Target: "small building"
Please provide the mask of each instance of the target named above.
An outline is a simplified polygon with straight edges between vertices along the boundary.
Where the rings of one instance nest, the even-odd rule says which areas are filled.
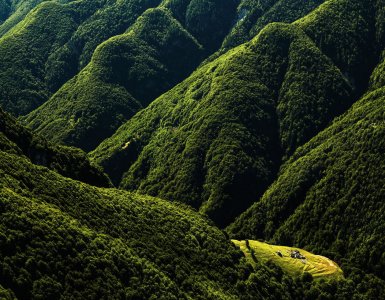
[[[291,258],[304,260],[305,259],[307,258],[301,254],[298,250],[292,250],[290,253]]]

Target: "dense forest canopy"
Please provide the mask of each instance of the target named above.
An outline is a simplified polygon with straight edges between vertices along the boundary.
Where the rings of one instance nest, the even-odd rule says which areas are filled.
[[[385,155],[385,0],[5,0],[0,0],[0,258],[0,299],[377,299],[385,299]]]

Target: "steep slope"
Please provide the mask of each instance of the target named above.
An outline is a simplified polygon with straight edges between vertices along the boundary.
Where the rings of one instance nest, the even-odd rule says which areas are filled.
[[[15,115],[23,115],[33,110],[49,99],[63,84],[73,77],[89,63],[95,49],[101,44],[110,38],[125,33],[144,11],[150,8],[157,7],[170,8],[186,1],[137,0],[115,1],[100,0],[96,1],[82,0],[60,3],[62,1],[45,1],[37,6],[39,1],[33,2],[36,7],[17,25],[0,38],[0,52],[2,59],[0,63],[0,79],[1,83],[0,96],[0,103],[4,109]],[[176,11],[172,13],[185,16],[181,25],[204,46],[206,56],[217,49],[230,28],[235,12],[236,4],[234,0],[219,1],[215,0],[198,1],[192,0],[187,3],[184,11]],[[160,49],[150,41],[150,46],[156,49],[150,49],[150,59],[161,60],[162,64],[176,57],[183,59],[189,46],[195,47],[190,41],[183,47],[187,34],[180,33],[180,41],[177,36],[172,37],[164,36],[159,39],[170,42],[170,53],[164,49]],[[163,66],[156,62],[154,68],[169,68],[163,73],[176,73],[164,75],[167,83],[162,92],[183,78],[194,69],[199,62],[193,59],[190,67],[187,63],[183,68],[167,65]],[[159,18],[152,20],[152,28],[161,33],[161,28],[155,28],[157,23],[165,21]],[[115,55],[120,56],[120,52],[111,52],[104,62]],[[118,84],[122,81],[130,81],[125,78],[117,78],[113,83]],[[141,77],[154,74],[137,74],[137,80],[141,81]],[[151,87],[144,84],[137,89],[145,90]],[[166,24],[159,23],[164,26],[175,20],[165,20]],[[149,42],[145,37],[143,43]],[[115,65],[107,67],[114,69]],[[121,47],[115,51],[122,51]],[[123,114],[124,109],[120,107]],[[144,62],[139,61],[138,65]]]
[[[104,173],[97,167],[90,163],[84,152],[78,149],[67,147],[54,145],[48,142],[44,139],[34,134],[29,130],[23,127],[12,117],[0,109],[0,150],[12,154],[16,154],[27,158],[34,164],[45,166],[65,176],[91,184],[96,186],[107,187],[111,185],[110,181]]]
[[[43,167],[34,166],[26,158],[0,151],[0,213],[1,217],[0,232],[0,254],[2,258],[0,265],[0,285],[13,291],[19,299],[43,298],[47,299],[70,298],[74,299],[127,298],[151,299],[155,296],[161,299],[274,299],[279,296],[287,300],[303,293],[302,282],[292,280],[277,270],[258,263],[253,269],[220,230],[186,206],[172,204],[166,201],[112,189],[100,189],[65,178]]]
[[[205,204],[202,211],[222,210],[214,219],[222,225],[248,206],[253,196],[263,191],[274,176],[281,159],[278,120],[276,109],[277,98],[296,101],[300,103],[294,113],[281,110],[284,117],[297,113],[299,125],[303,132],[298,139],[283,145],[286,151],[307,139],[307,131],[314,134],[317,129],[316,117],[309,122],[304,122],[311,110],[305,112],[304,117],[300,114],[304,105],[314,103],[324,114],[318,114],[320,126],[325,126],[331,114],[349,105],[349,87],[343,77],[319,51],[304,34],[293,26],[276,24],[268,27],[250,44],[236,49],[218,60],[203,67],[182,84],[159,99],[147,109],[141,112],[119,130],[115,136],[105,142],[92,154],[117,183],[123,174],[121,186],[173,200],[183,200],[198,208]],[[317,64],[312,73],[307,73],[308,82],[297,70],[309,63]],[[281,86],[289,86],[297,79],[297,93],[290,93],[284,90],[278,95]],[[292,128],[283,126],[286,121],[282,116],[282,137],[290,136]],[[233,203],[234,198],[241,198],[245,203]],[[319,86],[312,85],[317,79]]]
[[[102,165],[115,183],[123,188],[172,200],[183,201],[207,214],[220,226],[226,225],[260,196],[274,179],[281,162],[291,155],[297,147],[303,144],[328,125],[333,118],[346,110],[370,79],[364,75],[374,68],[366,57],[379,57],[379,46],[375,37],[377,5],[376,1],[366,2],[333,0],[323,5],[307,17],[291,25],[275,23],[269,25],[251,42],[234,49],[217,59],[204,65],[183,83],[161,97],[119,129],[115,135],[101,144],[91,155],[95,161]],[[351,31],[356,30],[358,20],[361,30],[352,36]],[[330,37],[331,32],[338,23],[339,31]],[[336,20],[325,25],[327,18]],[[329,46],[332,40],[334,44],[333,52]],[[321,45],[325,50],[326,56],[320,49]],[[312,35],[318,44],[311,40]]]
[[[16,115],[27,112],[44,102],[48,97],[50,93],[44,82],[44,65],[52,48],[61,44],[68,38],[70,33],[76,28],[76,22],[72,14],[70,9],[55,2],[45,2],[37,9],[32,11],[29,17],[15,27],[11,32],[0,39],[0,95],[2,108]],[[60,31],[56,29],[60,27]]]
[[[357,268],[366,273],[373,274],[385,282],[385,262],[384,258],[385,242],[383,234],[385,209],[384,198],[384,174],[385,170],[384,143],[385,128],[384,123],[384,108],[385,94],[383,69],[385,62],[382,62],[375,71],[372,77],[370,91],[345,114],[337,120],[328,128],[302,147],[298,149],[291,159],[284,165],[277,180],[269,189],[262,198],[236,220],[228,229],[232,236],[240,237],[245,236],[252,238],[262,237],[281,243],[302,247],[325,254],[341,263],[343,268],[357,276]]]
[[[90,56],[98,44],[104,41],[103,37],[108,38],[114,35],[114,31],[123,32],[128,28],[116,21],[112,27],[102,23],[108,19],[111,23],[114,17],[123,17],[126,26],[130,26],[142,12],[152,5],[154,1],[123,1],[125,5],[103,0],[95,1],[83,0],[65,4],[61,4],[55,1],[44,2],[26,16],[24,20],[16,26],[0,39],[0,51],[2,59],[0,63],[0,73],[1,85],[0,94],[1,104],[4,109],[16,115],[24,114],[29,112],[43,103],[66,81],[77,73],[82,54]],[[87,26],[91,26],[93,31],[87,30]],[[122,11],[116,16],[116,11]],[[99,34],[94,34],[97,29]],[[96,44],[91,42],[97,40]]]
[[[90,64],[58,91],[49,101],[27,116],[24,121],[33,129],[51,140],[78,146],[86,150],[92,150],[106,138],[112,135],[116,129],[142,107],[173,86],[182,78],[186,77],[196,66],[202,58],[203,54],[202,48],[197,42],[172,16],[170,12],[164,9],[152,9],[147,11],[125,34],[115,37],[98,47]]]
[[[248,41],[257,34],[268,24],[274,22],[281,22],[290,23],[305,16],[320,5],[326,1],[324,0],[312,0],[308,1],[296,0],[242,0],[237,10],[238,14],[237,20],[230,33],[223,42],[222,50],[230,49]]]
[[[0,37],[7,33],[10,30],[18,23],[33,9],[44,0],[0,0]],[[53,1],[63,3],[67,3],[72,0],[50,0]]]
[[[2,256],[4,260],[1,263],[2,274],[1,282],[15,293],[18,299],[30,299],[34,298],[47,299],[74,298],[79,299],[86,297],[92,299],[109,296],[115,298],[138,297],[144,299],[152,296],[176,299],[180,296],[178,289],[170,280],[150,263],[138,257],[121,241],[93,231],[51,206],[20,196],[9,190],[0,190],[2,223],[1,232]],[[136,284],[140,281],[141,287]]]
[[[5,299],[58,299],[68,298],[75,299],[125,298],[132,299],[249,299],[312,299],[316,297],[348,299],[370,295],[381,299],[381,283],[370,278],[360,278],[360,282],[341,280],[337,284],[333,281],[313,281],[309,274],[294,279],[275,265],[258,258],[250,265],[247,260],[225,235],[209,221],[187,206],[119,190],[98,188],[66,178],[44,167],[34,165],[25,156],[0,149],[0,257],[0,296]]]
[[[223,1],[210,1],[190,1],[185,7],[177,6],[180,1],[165,2],[158,8],[148,10],[123,34],[111,38],[97,48],[90,63],[73,79],[64,86],[43,106],[28,115],[25,121],[30,127],[53,141],[76,146],[88,151],[93,149],[105,139],[113,134],[117,128],[141,108],[146,106],[157,97],[171,88],[191,73],[204,58],[219,46],[217,39],[222,40],[230,24],[234,5],[231,0]],[[205,10],[199,5],[204,5]]]

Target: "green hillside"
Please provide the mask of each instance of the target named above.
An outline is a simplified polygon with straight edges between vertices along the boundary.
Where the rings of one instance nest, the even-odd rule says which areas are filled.
[[[385,90],[383,84],[383,71],[384,62],[382,62],[373,73],[369,92],[346,113],[308,143],[298,149],[291,159],[282,167],[278,178],[260,199],[228,228],[230,235],[237,238],[247,237],[256,238],[263,237],[274,242],[302,247],[327,256],[338,262],[351,276],[366,273],[384,280],[384,244],[383,233],[384,228],[383,215],[385,210],[384,201],[384,152],[383,137],[385,130],[383,119],[384,111]]]
[[[108,188],[111,184],[107,177],[100,168],[90,163],[84,152],[79,149],[56,145],[48,142],[43,138],[34,134],[29,130],[18,124],[14,118],[0,109],[0,151],[16,155],[27,158],[31,162],[35,164],[47,167],[65,176],[94,185]]]
[[[305,250],[291,247],[272,245],[262,242],[250,240],[242,241],[232,240],[232,242],[242,250],[249,261],[254,265],[255,261],[271,262],[281,267],[284,272],[286,272],[292,276],[307,276],[304,274],[310,274],[315,279],[328,279],[339,280],[343,278],[343,272],[336,263],[325,257],[313,254]]]
[[[25,156],[0,149],[0,254],[2,258],[0,265],[0,296],[6,299],[58,299],[98,299],[102,298],[157,299],[313,299],[316,295],[329,299],[337,295],[342,299],[351,299],[352,295],[363,296],[375,293],[381,283],[369,278],[360,278],[361,286],[352,280],[326,281],[313,281],[311,276],[292,276],[276,265],[264,260],[263,256],[250,262],[211,221],[184,205],[114,189],[97,188],[64,177],[44,167],[35,165]]]
[[[42,13],[43,6],[38,6],[36,19],[31,12],[23,22],[28,23],[28,30],[19,30],[17,26],[10,31],[13,36],[21,31],[23,35],[3,43],[4,66],[0,65],[4,75],[0,79],[4,92],[0,94],[1,103],[4,109],[16,115],[24,115],[38,107],[40,108],[27,117],[26,124],[52,141],[80,147],[87,151],[94,149],[102,140],[112,135],[116,129],[141,108],[185,78],[192,72],[203,59],[220,47],[224,39],[235,22],[238,1],[233,0],[219,1],[215,0],[195,1],[186,1],[180,0],[166,1],[94,1],[91,5],[89,0],[83,0],[60,5],[50,8],[50,12]],[[297,19],[317,5],[312,4],[301,12],[292,12],[297,4],[283,6],[279,0],[265,15],[261,14],[254,21],[262,22],[260,28],[272,21],[289,21]],[[48,47],[42,47],[42,41],[47,37],[35,38],[42,29],[51,37],[56,34],[61,40],[45,42]],[[158,6],[170,13],[168,17],[161,17],[160,11],[146,13],[142,18],[137,19],[147,8]],[[63,10],[74,18],[64,24],[55,24]],[[290,15],[292,19],[274,18],[274,11],[284,11],[283,15]],[[29,48],[32,44],[39,60],[30,61]],[[238,7],[238,13],[253,4],[242,1]],[[52,22],[46,22],[46,28],[42,26],[41,18],[52,18]],[[39,3],[25,2],[26,7],[34,7]],[[93,51],[102,44],[104,51]],[[20,47],[20,41],[28,41],[24,47]],[[49,102],[44,108],[39,106],[51,98]],[[162,24],[162,28],[155,28],[154,24]],[[19,14],[15,11],[10,18]],[[9,76],[16,71],[17,76]],[[226,38],[231,39],[233,32]],[[162,37],[161,41],[153,36]],[[251,35],[242,39],[248,40]],[[30,72],[33,67],[36,71]]]
[[[351,36],[358,20],[365,29],[377,32],[374,22],[377,10],[375,1],[368,3],[336,0],[328,2],[307,17],[293,24],[271,23],[250,42],[231,50],[217,59],[202,66],[185,81],[162,96],[119,129],[116,134],[102,143],[91,155],[95,162],[101,164],[114,182],[122,188],[171,200],[182,201],[209,215],[220,226],[227,225],[259,197],[274,180],[281,162],[291,155],[296,148],[309,140],[329,124],[332,119],[346,110],[359,95],[358,81],[364,86],[370,80],[364,73],[372,68],[365,57],[379,57],[378,45],[375,38],[366,44],[369,37],[364,33]],[[335,52],[331,52],[326,42],[318,46],[311,37],[318,41],[320,36],[329,37],[333,24],[324,24],[325,18],[337,18],[335,23],[344,24],[333,39]],[[351,58],[357,58],[357,65],[350,64]],[[325,55],[321,48],[330,53]],[[362,64],[367,63],[364,71]],[[351,10],[349,16],[344,13]]]
[[[242,0],[237,9],[238,17],[235,25],[230,33],[226,38],[222,46],[226,49],[232,48],[248,41],[261,31],[267,24],[274,22],[281,22],[290,23],[305,16],[325,1],[326,0],[311,0],[307,1],[297,0]]]
[[[0,0],[0,37],[5,34],[21,21],[22,21],[25,16],[33,9],[38,5],[44,1],[42,0]],[[51,0],[52,1],[62,3],[67,3],[72,0]],[[49,2],[50,0],[44,0]]]
[[[68,38],[70,34],[76,27],[76,21],[70,9],[55,2],[45,2],[37,9],[32,11],[29,16],[20,23],[11,31],[0,39],[0,93],[1,105],[3,109],[16,115],[25,113],[42,104],[49,97],[50,92],[44,81],[45,72],[44,65],[52,48],[61,44]],[[60,27],[60,32],[56,29]]]
[[[0,235],[0,254],[2,258],[0,265],[0,286],[12,291],[18,299],[57,299],[61,298],[82,299],[86,298],[95,299],[108,297],[142,299],[254,299],[255,294],[267,299],[274,299],[280,295],[287,299],[302,294],[302,282],[294,282],[287,276],[281,284],[282,273],[259,263],[252,268],[221,231],[204,218],[186,206],[172,204],[166,201],[112,189],[100,189],[65,178],[45,168],[34,165],[27,159],[19,155],[0,151],[0,212],[1,216]],[[11,294],[2,289],[1,294]]]
[[[294,300],[385,300],[385,68],[385,0],[0,0],[0,299],[43,300],[79,299]]]
[[[131,117],[141,108],[174,85],[196,67],[203,55],[202,47],[172,16],[170,12],[164,9],[152,9],[145,12],[131,28],[124,34],[112,38],[98,47],[90,64],[85,68],[73,79],[66,84],[46,103],[30,114],[24,120],[30,127],[51,140],[77,146],[87,150],[92,150],[106,138],[112,135],[121,124]]]
[[[232,16],[232,1],[193,1],[182,6],[183,1],[164,1],[159,8],[149,9],[123,34],[115,36],[98,46],[92,57],[91,62],[74,78],[67,83],[45,104],[27,116],[25,122],[30,127],[53,141],[76,146],[88,151],[92,150],[106,138],[112,135],[116,129],[141,109],[186,77],[196,68],[203,58],[219,47],[218,38],[222,40],[228,29]],[[80,58],[83,62],[86,53]],[[192,26],[193,23],[200,26]]]
[[[94,49],[103,41],[114,35],[115,30],[117,34],[124,32],[146,8],[150,7],[151,1],[130,1],[124,3],[129,6],[126,10],[120,5],[102,0],[98,1],[83,0],[65,4],[61,4],[55,1],[44,2],[26,16],[24,20],[14,27],[0,39],[0,51],[2,59],[0,63],[0,79],[1,85],[0,94],[1,104],[4,109],[16,115],[25,114],[36,108],[43,103],[64,83],[78,72],[80,63],[85,59],[81,55],[90,57]],[[124,12],[125,25],[115,21],[111,27],[102,22],[112,22],[117,9],[120,13],[117,18]],[[95,35],[96,28],[100,34]],[[141,2],[141,5],[135,5],[136,2]],[[87,28],[92,25],[92,30]]]

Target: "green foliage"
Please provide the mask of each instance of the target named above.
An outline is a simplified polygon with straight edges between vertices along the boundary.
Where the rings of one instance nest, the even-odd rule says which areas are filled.
[[[46,299],[65,298],[128,298],[151,299],[152,294],[161,299],[255,299],[255,295],[260,295],[266,299],[276,299],[280,294],[291,299],[289,287],[295,287],[301,292],[301,283],[294,283],[289,277],[281,284],[278,271],[257,263],[254,270],[222,232],[201,216],[184,205],[112,189],[100,189],[67,179],[45,168],[36,166],[18,155],[0,152],[0,213],[1,217],[0,234],[0,282],[5,288],[11,289],[19,299],[41,298]]]
[[[368,272],[372,272],[384,279],[382,254],[385,241],[380,233],[384,224],[381,216],[384,212],[383,197],[383,144],[384,125],[382,120],[384,95],[384,88],[372,92],[356,103],[350,111],[305,146],[300,148],[282,169],[278,179],[265,194],[261,201],[256,203],[231,226],[229,230],[238,236],[257,237],[262,236],[283,243],[296,245],[332,254],[337,260],[356,265]]]
[[[337,261],[345,271],[347,278],[347,286],[358,284],[351,293],[361,293],[366,298],[382,298],[384,293],[385,273],[384,257],[385,243],[383,236],[384,226],[383,217],[385,213],[384,196],[384,141],[385,129],[383,116],[385,96],[383,66],[383,60],[373,72],[369,91],[346,113],[335,120],[333,124],[295,152],[293,156],[282,167],[278,178],[265,193],[262,198],[244,213],[227,229],[231,236],[242,238],[256,238],[263,237],[275,242],[303,247],[328,256]],[[348,290],[338,291],[348,295]]]
[[[103,166],[114,182],[123,188],[172,200],[185,202],[206,213],[221,226],[226,225],[261,195],[274,178],[282,159],[286,159],[297,148],[326,127],[333,117],[342,113],[351,105],[354,95],[352,88],[344,76],[328,57],[323,54],[303,31],[296,26],[276,23],[268,26],[251,42],[234,49],[210,63],[206,63],[184,82],[165,94],[119,129],[115,135],[101,144],[91,155],[95,161]]]
[[[221,44],[224,37],[226,36],[235,17],[236,4],[237,0],[229,0],[225,1],[221,0],[192,0],[187,8],[186,15],[186,21],[185,25],[187,30],[193,34],[198,40],[201,43],[209,50],[216,50]]]
[[[54,145],[37,135],[31,133],[31,131],[21,126],[9,115],[0,109],[0,150],[11,154],[15,154],[26,157],[35,164],[45,166],[65,176],[94,185],[107,187],[111,185],[109,180],[105,174],[97,167],[91,164],[83,151],[73,148]]]
[[[1,0],[0,3],[0,25],[6,20],[10,13],[11,9],[11,4],[9,0]]]
[[[358,0],[341,0],[337,1],[328,1],[317,9],[304,18],[296,22],[315,42],[320,49],[328,56],[332,59],[335,64],[350,82],[357,92],[357,95],[362,95],[368,87],[368,79],[378,61],[379,54],[383,49],[384,45],[379,42],[378,36],[381,35],[380,23],[384,23],[381,12],[384,6],[383,0],[370,0],[365,2]]]
[[[16,299],[16,298],[11,290],[3,288],[0,284],[0,298],[6,300],[12,300]]]
[[[4,35],[9,31],[16,25],[30,12],[41,3],[45,0],[0,0],[0,38]],[[67,3],[73,0],[50,0],[61,3]],[[44,1],[50,1],[46,0]]]
[[[74,145],[90,151],[123,124],[118,131],[90,154],[94,163],[100,163],[123,190],[97,188],[89,185],[110,186],[109,180],[80,150],[52,144],[19,124],[5,112],[0,112],[0,299],[43,299],[73,298],[184,299],[381,299],[385,297],[384,181],[385,33],[385,0],[259,0],[142,0],[16,1],[0,0],[0,104],[15,115],[30,113],[21,119],[52,141]],[[313,279],[308,273],[295,277],[262,256],[248,239],[259,239],[305,248],[331,258],[340,264],[346,277],[338,281]],[[247,240],[249,261],[229,242],[227,234]],[[223,228],[239,216],[223,233],[205,215]],[[217,50],[222,43],[222,48],[196,69],[203,60]]]
[[[233,1],[202,1],[187,3],[183,1],[165,1],[159,8],[149,9],[123,34],[115,36],[98,46],[92,57],[91,62],[73,79],[69,81],[45,104],[30,114],[25,120],[30,127],[55,142],[61,142],[79,147],[87,151],[92,150],[106,138],[112,135],[120,125],[132,117],[135,112],[151,103],[154,99],[174,86],[192,72],[202,59],[217,48],[225,35],[232,19]],[[64,77],[60,77],[64,69],[71,73],[69,64],[74,58],[73,52],[83,48],[83,53],[80,57],[79,68],[87,62],[96,45],[102,41],[104,30],[109,34],[117,32],[106,24],[95,26],[93,16],[84,29],[79,28],[68,43],[53,54],[50,58],[48,70],[48,81],[60,86]],[[118,20],[127,20],[121,15],[122,11],[139,10],[134,6],[123,10],[120,6],[113,10],[106,10],[109,16],[107,20],[117,26]],[[99,40],[92,39],[84,44],[82,38],[102,35]],[[97,28],[98,35],[90,33]]]
[[[81,224],[69,216],[48,205],[20,196],[9,190],[1,189],[0,198],[2,224],[0,232],[0,239],[2,259],[0,281],[14,292],[19,299],[79,299],[83,298],[96,299],[101,297],[150,299],[152,297],[167,299],[177,299],[179,292],[176,286],[166,276],[150,263],[136,254],[121,241],[95,231]]]
[[[113,134],[117,128],[142,107],[174,85],[196,67],[202,56],[201,46],[195,40],[172,16],[169,11],[162,9],[152,9],[146,11],[130,29],[125,34],[112,38],[98,47],[90,64],[64,86],[45,104],[30,114],[25,120],[30,127],[51,140],[77,146],[87,150],[92,150],[102,141]]]
[[[32,11],[30,15],[24,21],[20,23],[11,31],[0,39],[0,95],[2,108],[16,115],[22,114],[30,111],[44,102],[49,97],[50,92],[44,80],[44,65],[52,48],[57,47],[65,42],[69,35],[76,27],[76,23],[70,9],[67,8],[54,2],[45,2],[36,10]]]
[[[25,114],[31,111],[43,103],[69,79],[88,63],[95,48],[107,39],[117,34],[123,33],[136,19],[142,13],[148,8],[160,2],[152,0],[144,1],[137,0],[116,2],[101,0],[97,1],[84,0],[72,2],[60,4],[56,1],[48,1],[39,5],[26,16],[24,20],[14,27],[0,39],[0,54],[2,58],[0,65],[1,70],[0,77],[2,83],[0,96],[2,107],[15,115]]]
[[[61,48],[59,48],[52,53],[47,64],[47,82],[55,92],[66,82],[74,76],[89,63],[96,48],[111,37],[122,34],[129,28],[144,11],[159,4],[161,0],[146,0],[112,1],[100,0],[96,1],[86,0],[82,0],[84,1],[71,3],[70,7],[74,10],[81,20],[77,29]]]
[[[306,15],[325,1],[326,0],[312,0],[308,1],[296,0],[243,0],[238,7],[238,14],[237,21],[231,32],[226,38],[222,46],[225,49],[229,49],[248,41],[257,34],[268,24],[274,22],[281,22],[290,23]]]

